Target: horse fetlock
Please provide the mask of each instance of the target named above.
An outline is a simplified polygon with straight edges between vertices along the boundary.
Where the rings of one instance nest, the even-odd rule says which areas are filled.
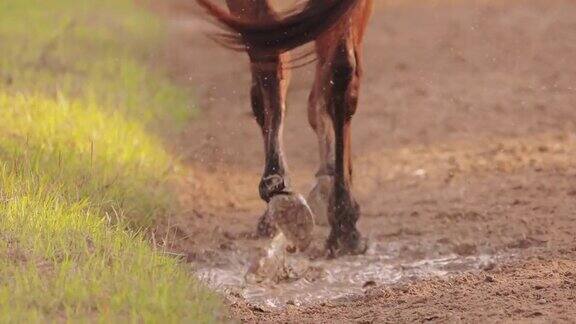
[[[259,186],[259,190],[261,198],[267,202],[269,202],[273,196],[281,194],[289,194],[288,185],[289,187],[287,178],[278,174],[273,174],[271,175],[267,175],[262,178]]]

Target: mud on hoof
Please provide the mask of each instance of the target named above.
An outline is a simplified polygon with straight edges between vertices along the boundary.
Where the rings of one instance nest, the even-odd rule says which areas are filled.
[[[346,203],[342,204],[335,209],[331,225],[332,227],[326,246],[329,257],[337,257],[343,255],[355,255],[364,254],[368,248],[368,240],[362,237],[356,227],[356,223],[360,215],[360,207],[352,198]]]
[[[327,242],[327,251],[329,257],[333,258],[345,255],[358,255],[365,254],[368,248],[368,240],[360,235],[360,234],[356,229],[349,234],[342,234],[336,238],[336,235],[331,233],[329,238]]]
[[[314,218],[311,210],[303,197],[298,194],[285,194],[273,196],[270,201],[268,207],[269,216],[278,229],[283,233],[293,248],[299,251],[306,251],[312,240],[312,233],[314,226]]]
[[[315,186],[309,194],[307,201],[315,217],[315,223],[320,226],[330,226],[328,217],[330,200],[333,194],[334,181],[332,176],[324,175],[317,177],[317,182]]]
[[[278,231],[270,215],[269,208],[267,208],[267,209],[263,215],[259,219],[256,231],[257,236],[261,238],[272,238],[276,235]]]

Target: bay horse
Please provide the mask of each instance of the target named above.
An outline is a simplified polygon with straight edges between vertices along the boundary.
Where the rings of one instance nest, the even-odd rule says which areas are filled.
[[[258,231],[260,235],[270,235],[277,226],[291,241],[299,241],[298,249],[303,250],[309,245],[314,214],[319,224],[326,218],[331,228],[326,247],[331,256],[364,253],[368,244],[358,231],[356,224],[360,215],[360,208],[352,194],[351,121],[357,109],[362,72],[362,43],[368,21],[372,11],[372,0],[309,0],[303,8],[281,15],[274,10],[270,0],[226,0],[229,12],[208,0],[195,0],[222,28],[222,33],[214,36],[227,47],[247,52],[250,60],[252,76],[251,103],[254,116],[262,131],[265,148],[265,168],[259,187],[260,196],[269,206],[259,222]],[[290,188],[282,140],[283,123],[286,107],[286,95],[290,77],[290,50],[314,41],[317,61],[315,81],[309,98],[308,115],[310,124],[319,139],[320,165],[316,175],[317,182],[307,199],[308,203]]]

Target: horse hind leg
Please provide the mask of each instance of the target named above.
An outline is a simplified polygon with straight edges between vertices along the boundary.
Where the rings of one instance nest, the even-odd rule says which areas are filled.
[[[333,194],[335,161],[334,150],[334,131],[332,121],[326,105],[324,92],[328,83],[328,77],[324,71],[322,61],[319,61],[317,66],[316,77],[312,90],[309,97],[308,118],[310,125],[317,135],[319,152],[319,167],[316,173],[316,181],[315,185],[309,194],[307,200],[315,217],[316,224],[322,226],[329,226],[329,221],[328,216],[330,199]]]
[[[330,203],[329,220],[331,227],[330,235],[327,241],[327,247],[332,255],[365,253],[368,244],[357,229],[356,224],[360,216],[360,208],[352,194],[352,169],[351,146],[351,124],[352,118],[357,109],[361,69],[360,63],[359,46],[354,41],[354,37],[347,35],[338,41],[332,56],[329,68],[330,77],[329,90],[325,93],[334,130],[334,185]]]

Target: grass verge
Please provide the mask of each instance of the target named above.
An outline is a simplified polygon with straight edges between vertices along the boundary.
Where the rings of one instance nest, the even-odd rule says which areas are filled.
[[[221,308],[218,299],[198,285],[178,262],[155,251],[144,239],[141,229],[170,214],[173,203],[167,183],[173,172],[173,160],[163,147],[156,131],[166,126],[179,127],[191,114],[187,96],[159,73],[146,68],[162,39],[163,32],[161,23],[128,0],[2,0],[0,6],[0,179],[0,322],[59,321],[68,320],[154,322],[210,322],[216,319]]]

